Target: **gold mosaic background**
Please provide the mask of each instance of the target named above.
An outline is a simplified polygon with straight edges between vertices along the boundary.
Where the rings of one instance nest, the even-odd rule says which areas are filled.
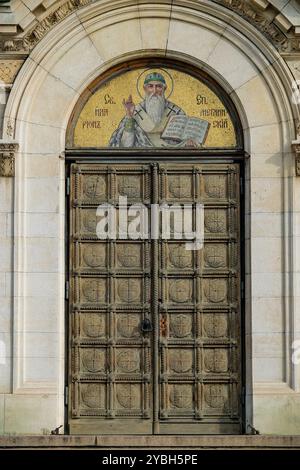
[[[231,148],[236,146],[236,138],[233,124],[229,114],[221,101],[213,91],[197,79],[180,71],[168,68],[162,69],[151,69],[139,68],[113,78],[104,84],[88,99],[80,113],[74,131],[74,140],[72,147],[107,147],[112,133],[118,126],[125,113],[122,102],[131,94],[135,105],[142,101],[137,89],[137,82],[139,90],[143,93],[142,85],[146,72],[157,71],[164,74],[168,87],[166,91],[166,98],[182,108],[188,116],[193,116],[209,121],[211,125],[203,148],[216,147]],[[172,82],[168,75],[173,78],[173,90],[170,89]],[[209,117],[206,112],[216,114]],[[141,80],[137,80],[142,73]]]

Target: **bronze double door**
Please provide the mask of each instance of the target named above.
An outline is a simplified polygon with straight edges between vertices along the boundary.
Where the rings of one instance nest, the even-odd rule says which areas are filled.
[[[239,164],[175,163],[160,163],[150,164],[92,164],[73,163],[70,172],[69,277],[70,286],[69,311],[68,421],[70,433],[133,434],[210,434],[240,433],[242,412],[241,379],[240,238]],[[149,209],[147,218],[151,230],[151,205],[204,205],[204,247],[186,251],[186,240],[172,238],[172,228],[169,239],[155,236],[142,239],[127,239],[117,234],[117,238],[99,239],[96,232],[97,223],[101,220],[96,212],[98,205],[107,204],[119,213],[119,196],[126,197],[134,215],[134,204],[143,204]]]

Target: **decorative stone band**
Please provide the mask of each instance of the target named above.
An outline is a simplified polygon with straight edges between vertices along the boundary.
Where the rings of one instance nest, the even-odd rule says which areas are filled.
[[[297,140],[292,141],[292,146],[294,150],[295,154],[295,168],[296,176],[300,176],[300,136],[298,136]]]
[[[250,4],[243,0],[211,0],[215,3],[228,8],[236,13],[254,26],[266,36],[280,52],[294,53],[300,51],[300,38],[296,36],[294,30],[290,27],[287,35],[281,30],[283,25],[289,24],[284,17],[280,22],[281,15],[273,12],[273,16],[268,10],[269,15],[260,9],[252,8]],[[21,38],[16,38],[8,37],[0,40],[0,51],[4,52],[21,51],[25,53],[31,51],[35,46],[47,33],[51,29],[58,23],[75,11],[89,4],[96,3],[96,0],[68,0],[60,3],[56,10],[54,6],[50,13],[45,16],[40,20]],[[187,5],[192,7],[193,1],[186,1]],[[276,22],[280,24],[281,28],[277,26]],[[106,7],[104,6],[104,12]]]
[[[16,152],[18,148],[18,144],[16,142],[12,141],[0,141],[0,177],[13,177],[15,173],[15,164],[14,166],[15,152]]]
[[[24,61],[25,60],[0,60],[0,86],[2,83],[8,85],[13,83],[16,76],[22,65]]]

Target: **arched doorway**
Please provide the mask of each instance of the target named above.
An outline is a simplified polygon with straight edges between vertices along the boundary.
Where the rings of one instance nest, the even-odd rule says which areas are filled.
[[[291,93],[294,77],[285,60],[263,35],[253,26],[234,14],[226,14],[224,7],[213,2],[204,2],[203,8],[191,1],[186,1],[185,5],[149,4],[142,16],[134,1],[130,8],[118,4],[103,16],[103,2],[93,2],[82,7],[82,15],[69,15],[40,39],[15,80],[6,107],[2,138],[14,139],[19,146],[15,159],[13,246],[14,271],[13,276],[14,307],[13,311],[14,348],[12,396],[5,400],[5,411],[18,419],[5,427],[6,432],[41,433],[41,428],[54,429],[65,422],[65,360],[69,347],[65,347],[65,230],[65,170],[66,128],[74,106],[84,90],[91,93],[91,83],[97,77],[104,77],[108,69],[122,62],[125,71],[133,58],[161,57],[162,67],[171,67],[169,60],[181,61],[185,72],[189,73],[188,63],[214,78],[228,94],[236,106],[243,128],[245,149],[251,156],[246,165],[245,190],[245,271],[246,401],[245,432],[253,432],[253,427],[266,434],[297,433],[297,419],[291,420],[287,408],[297,417],[298,368],[291,360],[293,341],[298,338],[294,325],[297,320],[297,272],[294,262],[299,243],[294,231],[297,221],[298,182],[294,177],[294,156],[291,152],[290,142],[295,139],[298,107],[293,104]],[[133,149],[101,149],[101,163],[108,154],[133,156]],[[99,154],[99,137],[92,150],[73,148],[73,156]],[[219,150],[219,157],[235,155],[231,162],[238,161],[238,149]],[[203,163],[207,163],[208,148],[197,154]],[[36,263],[36,253],[42,251],[50,254]],[[166,158],[167,151],[160,150],[154,153],[159,162],[159,151]],[[183,155],[187,153],[178,149],[172,157]],[[188,112],[183,104],[176,97],[176,103]],[[42,348],[49,344],[51,348],[41,354]],[[154,18],[157,25],[154,35],[152,27]],[[217,148],[213,157],[209,163],[216,161]],[[27,416],[34,417],[30,425]]]
[[[68,211],[68,336],[69,352],[68,377],[69,393],[68,420],[70,433],[145,434],[222,434],[243,432],[243,330],[241,287],[242,267],[240,257],[242,244],[240,215],[242,211],[241,188],[244,158],[241,126],[235,109],[230,100],[208,76],[181,62],[148,60],[131,62],[109,71],[94,82],[81,97],[70,119],[67,137]],[[204,243],[187,244],[186,234],[176,234],[172,217],[170,233],[163,233],[164,207],[174,212],[174,207],[189,211],[194,231],[200,206],[204,208],[203,217]],[[112,210],[118,222],[112,236],[101,236],[99,223]],[[137,207],[143,205],[143,230],[139,219],[138,235],[130,232],[130,222],[136,228]],[[124,197],[126,200],[127,229],[118,230]],[[162,105],[152,112],[151,95],[161,96]],[[154,228],[156,217],[160,220],[158,229]],[[188,213],[181,212],[181,224]]]

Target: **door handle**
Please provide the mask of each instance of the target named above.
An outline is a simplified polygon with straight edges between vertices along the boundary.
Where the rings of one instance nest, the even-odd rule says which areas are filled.
[[[153,327],[150,319],[148,318],[146,318],[142,320],[141,324],[141,328],[142,332],[151,332],[153,329]]]

